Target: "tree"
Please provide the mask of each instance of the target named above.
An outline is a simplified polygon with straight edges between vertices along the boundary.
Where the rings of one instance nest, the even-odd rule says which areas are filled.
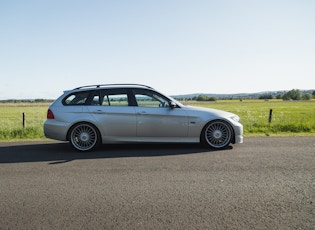
[[[200,95],[195,99],[198,101],[207,101],[208,99],[208,97],[204,95]]]
[[[216,97],[212,96],[211,98],[210,96],[208,100],[211,101],[216,101],[218,99]]]
[[[215,97],[209,97],[205,95],[200,95],[195,99],[198,101],[215,101],[218,99]]]
[[[315,89],[312,94],[315,99]]]
[[[308,93],[309,94],[304,94],[302,97],[303,100],[311,100],[312,96],[312,95]]]
[[[282,94],[278,94],[276,97],[276,99],[282,99],[283,97],[283,95]]]
[[[260,96],[259,95],[259,99],[266,99],[264,100],[269,99],[273,99],[273,96],[270,94],[264,94]]]
[[[293,89],[289,91],[283,95],[283,100],[301,100],[302,98],[301,91],[297,89]]]

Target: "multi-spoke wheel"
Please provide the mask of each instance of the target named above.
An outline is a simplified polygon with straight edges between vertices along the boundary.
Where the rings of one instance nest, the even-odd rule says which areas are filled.
[[[232,135],[233,135],[232,129],[228,123],[224,121],[218,120],[209,123],[205,126],[202,132],[201,136],[201,140],[202,140],[204,144],[213,148],[220,149],[224,148],[229,145],[232,139]]]
[[[99,144],[100,140],[100,135],[98,134],[98,130],[93,125],[86,123],[81,123],[77,124],[71,129],[70,134],[70,142],[72,146],[76,149],[80,151],[87,151],[91,150],[97,146]]]

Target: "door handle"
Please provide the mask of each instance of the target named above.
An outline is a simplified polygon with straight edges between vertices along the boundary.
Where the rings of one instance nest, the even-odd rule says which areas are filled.
[[[147,115],[149,114],[145,111],[142,111],[137,113],[140,115]]]

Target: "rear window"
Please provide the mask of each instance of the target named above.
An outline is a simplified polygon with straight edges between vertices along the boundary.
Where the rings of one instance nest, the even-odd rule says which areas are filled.
[[[66,105],[85,105],[89,96],[89,91],[85,91],[83,92],[79,92],[73,93],[67,96],[63,99],[63,104]]]

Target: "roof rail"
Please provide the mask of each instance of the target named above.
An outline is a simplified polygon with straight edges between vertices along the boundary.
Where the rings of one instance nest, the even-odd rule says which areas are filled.
[[[78,87],[73,90],[75,90],[85,88],[91,88],[95,87],[96,88],[100,88],[102,86],[131,86],[129,85],[136,86],[142,86],[147,88],[154,89],[151,87],[146,85],[138,84],[99,84],[95,85],[90,85]]]

